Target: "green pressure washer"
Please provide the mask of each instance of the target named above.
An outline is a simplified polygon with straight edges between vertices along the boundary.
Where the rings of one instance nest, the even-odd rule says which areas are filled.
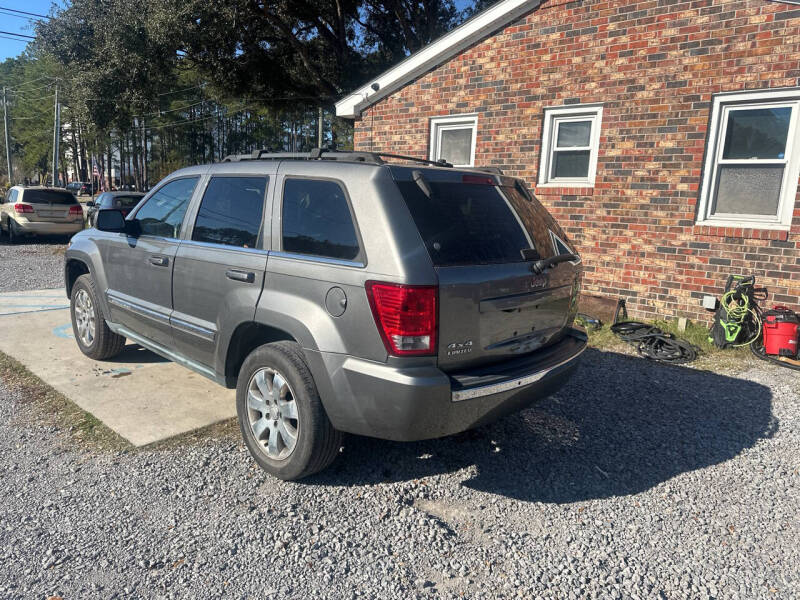
[[[761,336],[762,323],[756,299],[760,299],[765,290],[755,288],[755,276],[730,275],[727,280],[725,289],[716,311],[713,324],[709,332],[709,342],[720,348],[726,348],[750,345]]]

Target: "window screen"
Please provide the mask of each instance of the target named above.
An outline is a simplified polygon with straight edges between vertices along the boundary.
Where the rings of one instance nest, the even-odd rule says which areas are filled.
[[[262,228],[264,200],[268,179],[264,177],[213,177],[208,185],[200,205],[192,236],[192,240],[249,248],[259,247],[259,235]]]
[[[284,185],[282,213],[282,245],[283,251],[346,260],[353,260],[359,255],[359,246],[355,228],[344,191],[338,183],[330,181],[298,179],[287,179]]]
[[[151,235],[172,238],[179,238],[183,219],[199,177],[190,177],[171,181],[156,191],[137,212],[135,218],[139,223],[142,235]]]

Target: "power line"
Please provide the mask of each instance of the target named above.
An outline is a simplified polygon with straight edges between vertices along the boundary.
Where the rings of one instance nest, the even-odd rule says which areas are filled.
[[[16,88],[7,88],[11,91],[15,93],[21,92],[25,93],[34,92],[45,89],[49,88],[55,84],[56,82],[51,81],[50,83],[40,86],[34,88],[30,88],[22,89],[18,87]]]
[[[11,12],[16,13],[37,17],[45,18],[46,20],[51,18],[47,15],[46,15],[24,11],[19,10],[0,6],[0,9]]]
[[[0,14],[5,16],[9,16],[25,20],[31,22],[39,22],[42,20],[18,14],[15,14],[11,12],[7,12],[6,9],[0,8]]]
[[[18,92],[14,92],[14,96],[15,96],[20,99],[28,101],[35,101],[47,99],[53,97],[53,94],[48,95],[37,98],[31,98],[24,96],[20,95]]]
[[[29,41],[27,40],[9,36],[3,35],[0,34],[0,38],[19,42],[24,43],[28,43]]]
[[[43,75],[43,76],[27,81],[24,82],[17,86],[17,89],[20,89],[24,86],[30,85],[31,83],[35,83],[44,79],[46,79],[57,80],[58,78],[48,75]],[[51,84],[47,84],[52,85],[52,81]]]
[[[0,34],[4,34],[9,35],[16,36],[24,38],[32,39],[36,39],[35,36],[31,36],[24,34],[17,33],[13,32],[5,31],[0,30]]]
[[[178,90],[166,92],[158,94],[159,97],[167,95],[175,94],[191,90],[205,87],[206,84],[202,84],[194,86]]]
[[[209,99],[207,100],[202,100],[193,104],[182,107],[166,110],[162,110],[146,113],[136,115],[132,115],[131,118],[143,117],[145,116],[160,115],[172,112],[176,112],[184,110],[210,102],[214,101]]]

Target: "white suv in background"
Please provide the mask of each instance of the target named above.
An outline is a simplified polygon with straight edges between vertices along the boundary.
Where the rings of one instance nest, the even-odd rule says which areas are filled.
[[[84,229],[84,211],[73,194],[66,190],[43,187],[33,187],[15,186],[9,189],[5,197],[0,199],[0,235],[7,233],[12,244],[24,235],[72,235]]]

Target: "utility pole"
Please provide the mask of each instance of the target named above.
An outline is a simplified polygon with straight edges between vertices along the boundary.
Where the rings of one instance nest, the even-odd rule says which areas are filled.
[[[318,118],[317,147],[321,149],[323,145],[323,109],[321,105],[318,109]]]
[[[52,183],[53,187],[57,187],[58,179],[58,171],[60,132],[60,108],[58,98],[58,87],[56,84],[55,91],[54,122],[53,154],[53,166]]]
[[[9,123],[8,119],[7,100],[6,89],[4,86],[3,91],[4,124],[5,138],[6,159],[7,165],[9,184],[13,184],[12,177],[11,164]]]

